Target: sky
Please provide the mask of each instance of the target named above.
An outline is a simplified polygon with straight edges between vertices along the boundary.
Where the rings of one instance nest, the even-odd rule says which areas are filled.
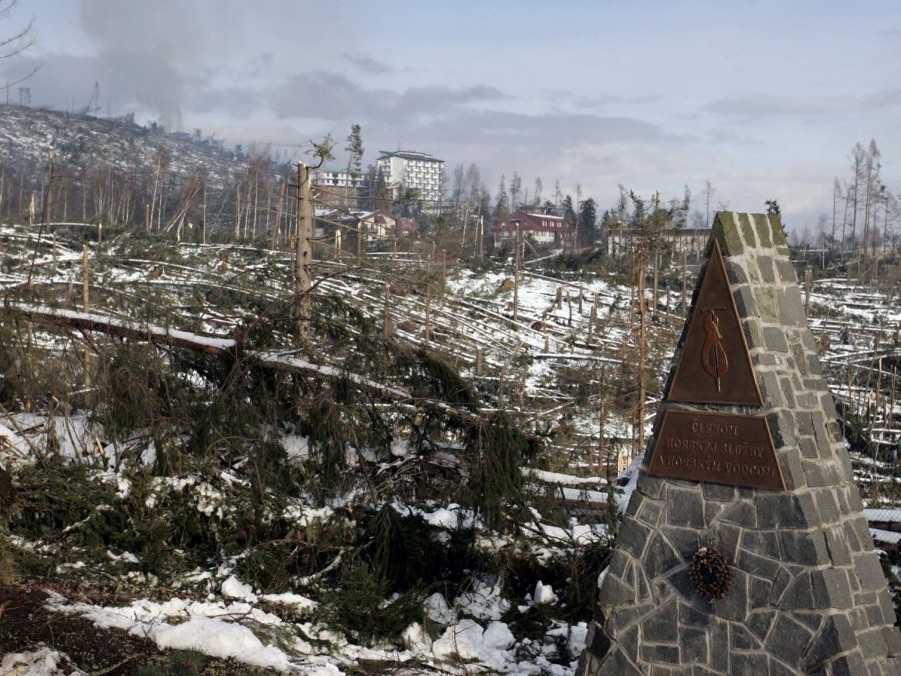
[[[197,128],[233,143],[268,145],[296,158],[305,146],[329,133],[337,140],[339,167],[351,123],[361,124],[366,163],[375,161],[379,151],[400,148],[429,152],[453,166],[475,162],[493,194],[501,175],[519,172],[531,194],[536,176],[542,178],[546,198],[558,180],[563,192],[595,197],[602,209],[614,204],[620,185],[645,195],[658,191],[664,199],[681,196],[687,185],[698,208],[706,180],[715,187],[710,206],[761,212],[767,199],[778,199],[790,227],[813,227],[823,213],[832,221],[832,179],[848,177],[852,145],[875,139],[882,153],[883,179],[892,192],[901,194],[901,1],[761,1],[477,1],[438,2],[261,0],[20,0],[15,14],[0,21],[0,31],[35,19],[35,45],[19,59],[0,63],[0,82],[39,64],[42,68],[30,82],[33,104],[74,110],[86,106],[98,81],[102,114],[130,113],[189,131]]]

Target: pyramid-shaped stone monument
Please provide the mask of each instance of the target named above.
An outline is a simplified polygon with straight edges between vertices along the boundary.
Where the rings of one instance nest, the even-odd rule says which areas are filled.
[[[823,675],[898,676],[901,672],[901,634],[895,626],[895,612],[865,518],[831,394],[821,372],[816,343],[807,325],[800,291],[778,216],[721,211],[716,217],[708,253],[638,479],[623,520],[615,550],[600,588],[598,612],[580,663],[579,676],[668,675],[774,676],[810,674]]]

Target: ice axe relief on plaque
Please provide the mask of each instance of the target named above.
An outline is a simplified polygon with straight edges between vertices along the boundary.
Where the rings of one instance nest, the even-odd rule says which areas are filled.
[[[723,258],[718,243],[713,240],[697,296],[688,321],[679,361],[665,400],[673,402],[762,406],[763,402],[756,380],[736,307],[730,291]]]
[[[717,309],[706,309],[704,316],[705,339],[702,354],[702,361],[705,371],[715,380],[717,392],[722,392],[722,377],[728,373],[729,367],[728,355],[722,342],[723,336],[717,314]]]

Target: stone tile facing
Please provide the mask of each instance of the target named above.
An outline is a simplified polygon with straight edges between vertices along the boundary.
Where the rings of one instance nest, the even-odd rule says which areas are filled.
[[[623,674],[772,675],[901,674],[901,633],[894,627],[885,578],[878,563],[836,419],[836,411],[819,366],[815,342],[808,329],[797,281],[779,219],[769,215],[719,212],[712,230],[724,255],[730,286],[746,335],[755,375],[764,395],[764,409],[735,406],[714,407],[726,413],[766,415],[788,490],[776,492],[670,480],[644,474],[653,444],[651,439],[610,569],[599,592],[599,623],[594,623],[579,669],[579,676],[618,676]],[[732,560],[735,577],[730,594],[711,603],[696,594],[686,569],[693,554],[703,545],[715,546]],[[714,408],[678,404],[682,410]]]

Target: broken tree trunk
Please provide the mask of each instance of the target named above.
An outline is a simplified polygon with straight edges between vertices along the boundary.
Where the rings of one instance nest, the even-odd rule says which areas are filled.
[[[240,341],[230,338],[213,337],[94,312],[82,312],[35,304],[10,302],[3,306],[2,310],[17,314],[33,322],[61,329],[68,332],[74,329],[133,339],[225,357],[248,360],[260,367],[306,375],[331,380],[343,380],[359,388],[395,401],[410,401],[414,399],[413,395],[405,389],[384,384],[333,366],[316,364],[302,358],[284,354],[282,350],[270,352],[244,349]],[[459,409],[444,402],[431,399],[417,398],[417,402],[437,408],[450,415],[475,423],[481,419],[478,412]]]
[[[311,330],[312,301],[311,297],[312,279],[312,220],[313,214],[310,175],[310,170],[302,163],[298,163],[297,174],[297,193],[298,231],[296,240],[295,263],[295,298],[296,338],[298,346],[305,347],[309,342]]]

